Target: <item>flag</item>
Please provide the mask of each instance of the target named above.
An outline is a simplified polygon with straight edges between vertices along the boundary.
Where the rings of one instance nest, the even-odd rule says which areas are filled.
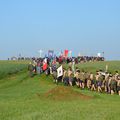
[[[43,69],[44,71],[47,70],[48,65],[46,65],[48,64],[44,62],[43,65]]]
[[[47,58],[45,58],[43,62],[46,63],[47,63]]]
[[[57,77],[59,77],[63,76],[63,69],[61,65],[57,70]]]
[[[64,51],[64,56],[67,57],[68,57],[68,55],[69,51],[67,50]]]

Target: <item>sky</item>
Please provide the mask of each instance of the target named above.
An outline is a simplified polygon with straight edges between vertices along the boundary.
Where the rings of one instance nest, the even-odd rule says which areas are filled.
[[[120,60],[120,46],[119,48],[120,42],[120,0],[0,0],[0,59],[6,59],[12,56],[17,56],[20,54],[23,56],[39,56],[38,50],[42,49],[45,52],[50,49],[52,49],[58,52],[65,49],[72,50],[73,56],[77,56],[79,52],[82,55],[98,55],[96,54],[104,52],[104,55],[107,60]]]

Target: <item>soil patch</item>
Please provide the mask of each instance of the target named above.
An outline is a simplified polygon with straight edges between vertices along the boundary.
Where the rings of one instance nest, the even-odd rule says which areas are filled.
[[[71,87],[58,86],[54,88],[44,94],[44,97],[48,99],[60,101],[63,100],[61,101],[69,100],[67,101],[72,100],[80,99],[85,100],[89,100],[93,98],[93,97],[85,95],[79,92],[73,90]],[[37,94],[38,97],[41,97],[39,96],[41,95]]]

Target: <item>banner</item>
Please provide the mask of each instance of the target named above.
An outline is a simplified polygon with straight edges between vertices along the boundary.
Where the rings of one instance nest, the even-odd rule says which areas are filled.
[[[68,50],[64,50],[64,56],[67,57],[68,57],[69,50],[68,52]]]
[[[57,78],[58,78],[62,76],[63,76],[63,67],[61,65],[57,70]]]
[[[69,55],[68,55],[71,59],[72,57],[72,51],[69,51]]]
[[[53,58],[54,56],[54,50],[49,50],[48,52],[48,56],[49,58]]]

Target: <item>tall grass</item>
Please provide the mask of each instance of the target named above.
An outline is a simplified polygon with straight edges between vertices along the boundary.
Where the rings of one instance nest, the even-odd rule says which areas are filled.
[[[27,63],[26,65],[27,61],[22,62],[20,61],[0,61],[0,79],[1,79],[9,75],[18,73],[20,71],[27,68]]]

